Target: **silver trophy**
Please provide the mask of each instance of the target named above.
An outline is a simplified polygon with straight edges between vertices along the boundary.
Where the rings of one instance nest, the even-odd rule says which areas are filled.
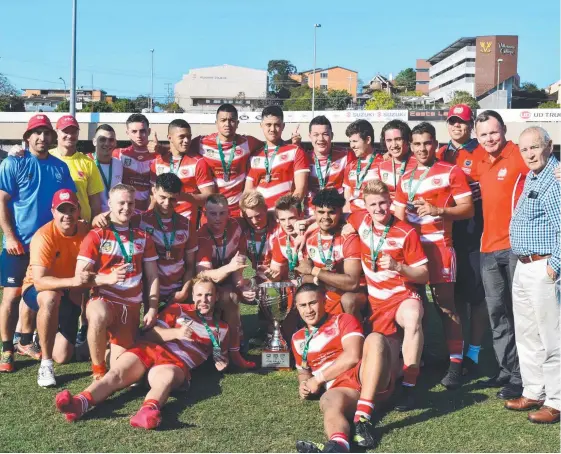
[[[262,354],[262,367],[282,369],[286,369],[290,368],[290,357],[288,344],[281,334],[280,323],[285,319],[288,314],[288,304],[289,288],[296,286],[291,282],[266,282],[258,285],[258,303],[265,317],[274,324],[274,330],[272,335],[266,342]]]

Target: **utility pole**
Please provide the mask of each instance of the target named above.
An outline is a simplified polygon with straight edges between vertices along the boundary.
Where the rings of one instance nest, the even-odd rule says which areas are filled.
[[[71,71],[71,77],[70,100],[70,114],[75,117],[76,113],[76,37],[77,15],[77,0],[72,0],[72,30]]]
[[[312,119],[315,115],[315,87],[316,61],[316,45],[317,37],[316,30],[321,27],[321,24],[314,24],[314,42],[313,63],[313,76],[312,97]]]
[[[167,102],[169,105],[172,101],[172,94],[171,83],[166,83],[165,86],[166,86],[167,96]]]
[[[151,92],[149,110],[151,112],[155,111],[154,110],[154,87],[153,83],[154,75],[154,49],[150,49],[151,53]]]

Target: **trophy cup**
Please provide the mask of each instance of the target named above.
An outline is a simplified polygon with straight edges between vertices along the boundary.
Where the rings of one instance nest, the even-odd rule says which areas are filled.
[[[258,302],[266,318],[273,323],[274,329],[272,337],[268,338],[265,344],[262,354],[262,367],[286,370],[290,370],[290,357],[288,345],[281,333],[280,324],[286,317],[288,313],[288,289],[295,286],[292,282],[266,282],[258,285]]]

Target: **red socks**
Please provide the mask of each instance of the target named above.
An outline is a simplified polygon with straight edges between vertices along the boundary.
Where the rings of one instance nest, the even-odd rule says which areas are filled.
[[[105,361],[104,363],[97,365],[92,363],[92,370],[94,378],[97,380],[101,379],[107,372],[107,367]]]
[[[161,421],[160,406],[158,401],[154,399],[145,400],[143,404],[137,413],[130,419],[130,423],[132,427],[147,429],[147,430],[154,429],[160,425]]]
[[[447,340],[447,346],[449,351],[450,357],[450,362],[457,363],[461,364],[463,359],[463,340]]]
[[[370,420],[372,412],[374,409],[374,402],[371,400],[359,398],[356,409],[354,419],[354,423],[357,423],[361,417]]]
[[[58,410],[64,414],[67,421],[73,422],[80,418],[84,414],[94,405],[92,396],[88,391],[84,391],[73,397],[68,390],[64,390],[56,395],[55,404]]]
[[[350,446],[348,438],[344,433],[335,433],[330,437],[330,441],[334,441],[345,449],[345,452],[350,452]]]
[[[414,387],[416,384],[417,378],[419,374],[419,370],[418,366],[405,366],[404,364],[403,369],[403,380],[402,385],[405,386],[410,387]]]

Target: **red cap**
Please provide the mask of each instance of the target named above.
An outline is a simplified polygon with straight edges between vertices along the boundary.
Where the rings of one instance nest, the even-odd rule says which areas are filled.
[[[456,104],[458,105],[451,106],[448,113],[447,120],[453,117],[458,117],[464,121],[469,122],[473,120],[473,113],[471,109],[468,105],[464,104]]]
[[[68,203],[78,208],[80,208],[78,198],[74,192],[67,189],[61,189],[54,194],[52,201],[52,209],[56,209],[63,204]]]
[[[43,114],[39,114],[30,118],[28,122],[27,128],[24,134],[24,139],[32,130],[42,127],[47,127],[50,131],[54,132],[51,122],[47,116]]]
[[[57,121],[56,125],[56,129],[59,130],[63,130],[67,128],[68,127],[73,126],[79,129],[79,125],[76,119],[71,115],[65,115],[61,117]]]

